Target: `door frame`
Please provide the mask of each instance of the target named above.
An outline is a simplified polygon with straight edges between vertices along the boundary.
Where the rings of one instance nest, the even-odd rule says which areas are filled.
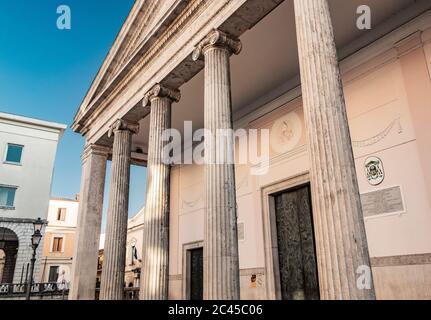
[[[292,189],[305,185],[310,184],[310,173],[307,171],[287,179],[270,184],[261,188],[262,214],[262,218],[264,246],[265,274],[266,290],[267,300],[282,300],[280,273],[279,268],[279,259],[277,235],[275,196],[283,192],[287,192]]]
[[[190,289],[191,269],[191,251],[195,249],[205,248],[204,247],[204,241],[197,241],[191,243],[183,244],[182,261],[183,262],[182,269],[183,273],[182,282],[182,296],[183,300],[190,300],[190,293],[191,287]]]

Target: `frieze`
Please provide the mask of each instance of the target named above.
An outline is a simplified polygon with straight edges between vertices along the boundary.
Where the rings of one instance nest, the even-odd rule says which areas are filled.
[[[221,31],[230,33],[237,37],[255,24],[283,1],[266,1],[258,0],[241,1],[225,0],[221,1],[199,0],[190,1],[187,6],[168,27],[160,26],[165,30],[158,38],[157,42],[145,41],[135,50],[135,54],[102,91],[90,101],[88,97],[84,100],[72,126],[73,130],[85,135],[92,141],[97,141],[105,135],[111,120],[109,113],[112,109],[112,114],[117,116],[126,115],[128,111],[133,109],[142,99],[143,95],[139,97],[147,84],[146,77],[157,78],[156,75],[169,65],[175,65],[179,55],[183,55],[189,46],[192,50],[193,43],[198,43],[202,38],[202,32],[207,25],[219,26]],[[203,64],[198,62],[194,63],[189,55],[183,60],[178,62],[164,78],[163,83],[176,88],[189,80],[203,68]],[[180,37],[185,28],[191,25],[200,25],[199,29],[193,26],[187,41],[175,46],[175,52],[170,53],[166,60],[161,61],[153,75],[141,74],[142,69],[152,61],[156,61],[155,57],[161,53],[167,45],[173,45],[176,38]],[[241,18],[244,28],[232,27],[231,19]],[[119,103],[122,107],[114,106],[113,101],[120,98],[119,94],[123,92]],[[138,74],[145,78],[131,83]],[[102,113],[108,115],[103,118],[103,123],[99,121]],[[173,15],[179,13],[174,11]]]

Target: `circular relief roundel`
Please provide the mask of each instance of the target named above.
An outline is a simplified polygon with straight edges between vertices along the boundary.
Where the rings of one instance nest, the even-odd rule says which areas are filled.
[[[302,134],[302,126],[300,118],[296,112],[290,112],[274,122],[271,131],[271,146],[276,152],[280,153],[284,153],[289,151],[293,149],[299,142],[301,138]]]

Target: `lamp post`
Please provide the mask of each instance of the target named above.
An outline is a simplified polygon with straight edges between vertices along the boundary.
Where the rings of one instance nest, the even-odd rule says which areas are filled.
[[[37,248],[39,245],[42,238],[42,234],[41,231],[44,224],[44,223],[39,217],[37,220],[33,222],[34,228],[34,232],[32,236],[32,246],[33,252],[30,267],[30,273],[29,282],[27,283],[26,292],[26,300],[30,300],[31,290],[33,279],[34,266],[36,261],[36,252]]]

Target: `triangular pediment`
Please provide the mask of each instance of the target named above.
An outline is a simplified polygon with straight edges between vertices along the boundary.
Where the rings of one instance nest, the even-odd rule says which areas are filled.
[[[136,1],[122,27],[104,62],[94,80],[81,106],[81,108],[86,106],[105,89],[110,82],[128,62],[145,37],[151,27],[158,12],[162,6],[164,1],[154,0],[136,0]]]

